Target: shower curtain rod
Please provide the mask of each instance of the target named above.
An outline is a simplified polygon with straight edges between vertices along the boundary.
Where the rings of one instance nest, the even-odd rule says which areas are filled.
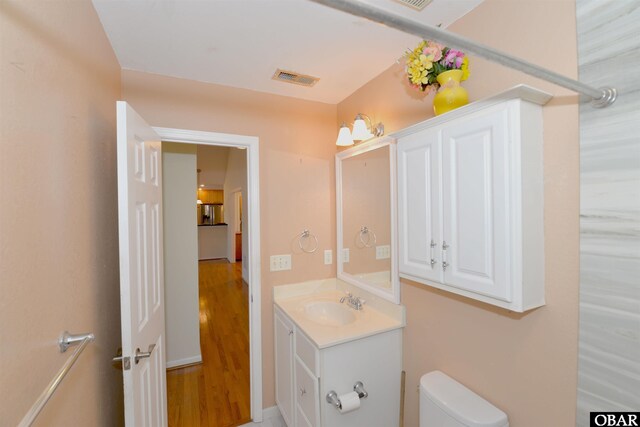
[[[613,103],[616,99],[617,93],[615,88],[607,87],[598,89],[518,58],[514,57],[455,34],[430,25],[423,24],[392,14],[373,6],[354,0],[310,0],[317,3],[380,23],[385,25],[425,39],[431,39],[457,49],[466,51],[502,65],[521,71],[535,77],[543,79],[576,92],[590,97],[592,106],[599,108],[605,107]]]

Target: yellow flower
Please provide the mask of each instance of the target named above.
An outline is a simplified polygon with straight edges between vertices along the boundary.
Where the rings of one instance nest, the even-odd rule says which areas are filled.
[[[425,56],[427,55],[421,54],[419,58],[420,64],[424,69],[428,70],[432,68],[433,66],[433,55]]]
[[[467,56],[465,56],[461,65],[462,75],[461,81],[463,81],[467,80],[470,75],[469,65],[469,61]]]
[[[428,85],[429,81],[428,76],[430,71],[433,67],[434,55],[425,55],[423,52],[427,43],[423,41],[416,48],[411,51],[407,51],[405,55],[406,61],[406,71],[411,83],[417,86]]]

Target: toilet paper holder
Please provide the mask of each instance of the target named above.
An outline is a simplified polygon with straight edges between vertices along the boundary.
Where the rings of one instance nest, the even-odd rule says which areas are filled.
[[[342,409],[342,404],[339,398],[337,393],[332,389],[326,396],[326,401],[334,406],[338,409]],[[367,398],[369,393],[364,389],[364,385],[361,381],[357,381],[353,387],[353,391],[355,391],[360,399]]]

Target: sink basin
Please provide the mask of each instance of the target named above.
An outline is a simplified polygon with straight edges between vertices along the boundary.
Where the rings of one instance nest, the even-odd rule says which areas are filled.
[[[323,301],[308,302],[304,307],[304,315],[310,320],[316,323],[327,326],[341,326],[349,324],[355,321],[356,317],[353,310],[337,302]]]

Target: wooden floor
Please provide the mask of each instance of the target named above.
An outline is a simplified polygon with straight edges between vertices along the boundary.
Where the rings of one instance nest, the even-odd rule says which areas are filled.
[[[241,277],[241,263],[230,264],[225,261],[200,261],[199,266],[200,287],[199,292],[201,345],[203,364],[167,371],[167,383],[169,427],[228,427],[241,425],[250,421],[250,380],[248,290]]]

